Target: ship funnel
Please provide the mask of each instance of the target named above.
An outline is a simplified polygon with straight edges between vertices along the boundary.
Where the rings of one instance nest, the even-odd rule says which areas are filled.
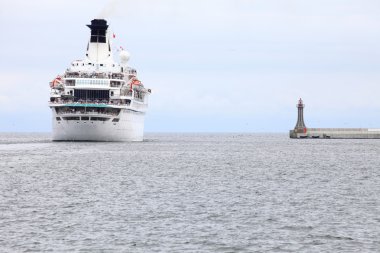
[[[87,25],[91,30],[91,37],[90,42],[93,43],[106,43],[106,32],[108,28],[107,21],[103,19],[95,19],[91,21],[91,25]]]
[[[107,33],[108,25],[106,20],[102,19],[93,19],[90,25],[86,25],[91,29],[91,36],[86,55],[91,62],[98,63],[104,62],[111,57],[111,46],[109,41],[107,37]]]

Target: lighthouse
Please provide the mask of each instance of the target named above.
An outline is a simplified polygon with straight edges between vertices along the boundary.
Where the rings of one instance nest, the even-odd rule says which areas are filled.
[[[297,105],[296,106],[298,110],[298,117],[296,125],[294,129],[295,132],[298,133],[306,133],[307,129],[305,123],[304,124],[303,110],[305,106],[302,99],[300,98]]]

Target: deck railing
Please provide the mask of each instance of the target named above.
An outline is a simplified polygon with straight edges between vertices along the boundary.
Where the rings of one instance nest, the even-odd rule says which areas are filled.
[[[86,101],[81,102],[67,101],[55,101],[53,102],[49,101],[50,104],[64,104],[83,105],[129,105],[130,103],[123,103],[117,102],[118,103],[106,102]]]
[[[91,110],[78,111],[74,111],[69,110],[65,111],[60,111],[56,114],[60,116],[67,115],[73,116],[74,115],[101,115],[114,116],[118,116],[119,114],[120,113],[110,112],[99,112]]]
[[[124,74],[122,73],[108,73],[100,72],[102,73],[88,72],[66,72],[64,76],[62,77],[67,78],[85,78],[104,79],[117,79],[121,80],[124,78]]]

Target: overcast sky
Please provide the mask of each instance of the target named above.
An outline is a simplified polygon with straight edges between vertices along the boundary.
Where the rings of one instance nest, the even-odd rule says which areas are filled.
[[[306,125],[310,127],[365,127],[380,128],[380,2],[375,0],[321,0],[317,1],[291,0],[134,0],[117,1],[85,0],[58,0],[8,1],[0,0],[0,131],[51,131],[51,113],[48,107],[49,93],[49,82],[58,74],[62,74],[72,61],[84,57],[90,30],[85,26],[94,18],[105,17],[116,36],[113,47],[122,46],[132,54],[130,65],[136,68],[144,85],[152,90],[145,128],[148,132],[285,132],[294,127],[296,119],[296,103],[300,96],[306,102],[305,117]]]

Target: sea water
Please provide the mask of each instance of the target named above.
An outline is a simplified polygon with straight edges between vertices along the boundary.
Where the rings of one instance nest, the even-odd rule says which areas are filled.
[[[290,140],[286,134],[147,134],[144,142],[129,143],[75,142],[51,142],[49,134],[0,134],[0,252],[221,252],[380,252],[380,140]]]

